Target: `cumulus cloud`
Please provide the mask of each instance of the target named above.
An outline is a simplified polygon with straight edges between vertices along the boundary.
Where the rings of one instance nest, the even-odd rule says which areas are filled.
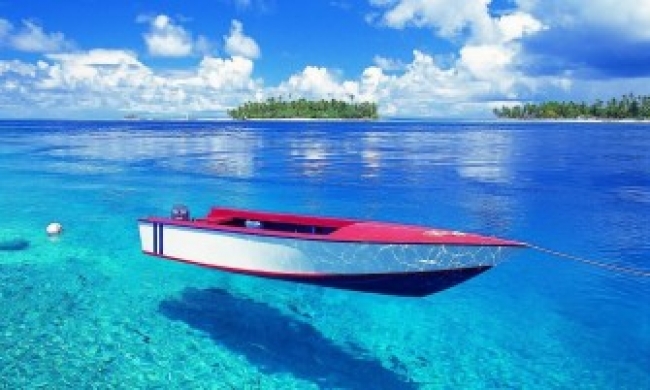
[[[88,96],[82,100],[85,106],[100,105],[126,110],[155,112],[189,110],[213,110],[234,105],[251,98],[277,95],[313,98],[336,98],[378,102],[382,115],[423,116],[474,115],[478,112],[485,112],[485,106],[476,101],[489,103],[495,98],[516,97],[517,91],[536,86],[532,81],[527,82],[514,69],[520,39],[543,29],[543,25],[524,11],[491,18],[483,2],[465,6],[454,21],[439,15],[434,11],[446,3],[441,0],[430,2],[413,1],[374,3],[388,9],[383,24],[395,28],[429,28],[442,35],[463,37],[464,43],[453,60],[442,66],[429,54],[416,50],[408,61],[377,56],[358,78],[343,79],[340,72],[317,65],[307,66],[276,86],[264,86],[253,77],[254,59],[259,57],[260,50],[256,42],[245,34],[242,22],[232,20],[229,34],[224,37],[225,49],[231,58],[204,57],[195,69],[162,74],[155,72],[140,62],[133,52],[92,50],[84,53],[50,55],[36,66],[5,64],[16,75],[20,67],[23,78],[33,78],[33,88],[42,91],[74,91],[75,96]],[[203,45],[208,51],[210,42],[192,39],[191,34],[165,15],[139,19],[150,24],[149,49],[153,55],[187,55]],[[58,98],[65,100],[63,92]]]
[[[373,63],[378,67],[384,71],[402,71],[405,69],[405,65],[402,60],[384,57],[377,54],[373,59]]]
[[[30,77],[34,77],[35,75],[36,66],[31,64],[24,63],[18,60],[12,60],[10,61],[0,61],[0,76],[8,75],[12,74],[16,76]]]
[[[63,33],[58,32],[46,33],[43,28],[34,22],[27,20],[22,21],[22,26],[16,29],[10,22],[4,19],[0,19],[0,43],[18,51],[44,53],[65,51],[73,48],[74,44],[66,39]]]
[[[33,64],[20,61],[0,61],[0,95],[12,96],[12,100],[24,102],[23,106],[32,116],[51,115],[64,115],[77,112],[103,112],[107,113],[136,112],[151,115],[183,115],[189,112],[223,115],[226,109],[240,103],[242,95],[252,97],[262,86],[252,77],[253,65],[251,60],[242,57],[220,58],[205,56],[194,69],[174,72],[155,71],[141,62],[135,53],[123,50],[95,49],[83,52],[51,54]],[[12,111],[6,112],[9,103],[0,98],[0,114],[13,115]]]
[[[446,39],[458,48],[452,61],[440,68],[452,71],[449,76],[454,82],[451,88],[471,90],[476,86],[481,86],[475,95],[467,95],[468,101],[475,98],[475,104],[492,104],[500,99],[516,101],[539,98],[573,98],[567,93],[572,90],[581,95],[595,96],[598,89],[601,95],[609,96],[611,90],[596,86],[613,84],[602,80],[614,78],[626,85],[622,80],[633,78],[638,85],[650,85],[647,80],[650,75],[650,33],[650,0],[623,3],[613,0],[593,0],[586,6],[582,0],[516,0],[508,10],[493,13],[491,0],[483,0],[459,3],[454,0],[370,0],[376,11],[368,20],[385,28],[403,29],[410,28],[429,29],[440,38]],[[375,61],[384,71],[390,69],[390,62],[383,60]],[[407,76],[412,69],[407,69],[402,76]],[[481,103],[488,96],[494,100]],[[639,91],[638,86],[629,90]]]
[[[225,89],[232,90],[244,90],[249,91],[254,90],[255,84],[252,78],[253,67],[253,63],[250,59],[237,56],[227,59],[206,57],[202,60],[198,70],[198,76],[208,85],[217,90]]]
[[[211,116],[223,116],[226,110],[253,96],[259,95],[263,84],[253,76],[254,65],[253,58],[258,55],[259,49],[252,39],[243,35],[243,26],[239,23],[233,23],[231,36],[245,44],[233,45],[231,57],[221,58],[210,55],[211,43],[201,35],[194,41],[190,33],[164,14],[153,17],[143,16],[138,18],[136,22],[149,24],[150,30],[145,36],[150,54],[161,56],[182,56],[204,52],[203,58],[193,67],[176,70],[154,70],[141,61],[137,53],[127,50],[97,48],[83,51],[46,52],[41,59],[30,62],[19,60],[0,60],[0,115],[4,116],[20,114],[29,116],[78,115],[83,112],[91,113],[102,112],[106,113],[133,112],[149,115],[183,115],[188,112],[201,113]],[[0,42],[5,44],[15,36],[13,26],[7,21],[0,19]],[[15,111],[15,103],[19,101],[24,111]],[[235,54],[235,48],[245,52],[246,56]]]
[[[523,12],[516,12],[504,15],[494,20],[496,30],[499,32],[501,42],[508,42],[522,38],[528,35],[532,35],[548,28],[548,27],[531,15]]]
[[[202,55],[211,55],[209,54],[213,52],[213,44],[207,37],[203,36],[198,36],[194,43],[194,50],[197,54]]]
[[[513,99],[530,92],[539,84],[526,76],[521,64],[522,44],[524,40],[545,30],[547,26],[532,14],[521,10],[514,10],[497,15],[489,11],[490,0],[484,0],[458,3],[454,0],[373,0],[372,4],[382,12],[374,16],[374,22],[386,28],[404,29],[409,28],[427,28],[439,37],[449,40],[459,47],[456,52],[443,66],[430,55],[415,49],[413,60],[402,73],[392,74],[384,81],[384,89],[389,91],[393,102],[386,102],[395,112],[425,115],[435,113],[431,106],[445,107],[443,111],[470,114],[472,110],[481,109],[487,111],[485,106],[493,99]],[[377,55],[375,62],[384,71],[389,71],[397,60],[388,60]],[[430,103],[433,97],[438,103]]]
[[[583,1],[573,0],[524,1],[520,0],[519,5],[522,11],[533,14],[550,28],[525,42],[525,54],[531,74],[542,75],[555,75],[570,72],[575,79],[596,79],[604,77],[615,77],[622,78],[650,76],[650,36],[650,0],[641,0],[633,2],[620,2],[609,0],[592,0],[587,7]]]
[[[587,8],[579,0],[518,0],[507,11],[493,12],[490,0],[457,3],[451,0],[371,0],[375,12],[370,18],[373,24],[389,29],[426,29],[451,43],[445,53],[430,53],[414,49],[410,58],[391,58],[385,53],[377,53],[359,75],[346,75],[339,70],[311,63],[275,85],[266,85],[255,76],[255,61],[261,54],[255,39],[246,35],[241,21],[232,20],[228,33],[223,36],[225,57],[211,56],[213,45],[206,37],[194,36],[178,22],[165,15],[137,18],[150,28],[144,35],[150,55],[173,57],[203,54],[191,68],[161,71],[151,68],[133,51],[97,49],[73,52],[64,49],[67,41],[62,34],[47,32],[37,25],[25,23],[18,30],[8,21],[0,19],[0,45],[17,48],[15,37],[21,34],[46,37],[50,45],[41,60],[26,62],[19,60],[0,60],[0,115],[15,114],[18,103],[26,116],[46,113],[95,112],[132,112],[156,116],[202,112],[212,116],[224,115],[226,109],[248,100],[276,96],[348,99],[352,95],[356,101],[373,101],[379,104],[380,114],[386,116],[485,117],[495,105],[544,98],[590,99],[638,90],[638,85],[650,85],[650,32],[641,26],[650,25],[650,0],[633,5],[613,3],[609,0],[594,0]],[[614,77],[592,77],[594,72]]]
[[[372,0],[371,4],[385,11],[376,19],[382,25],[392,28],[402,29],[407,27],[432,28],[442,37],[451,38],[464,32],[467,28],[480,29],[484,23],[489,23],[487,8],[490,0],[467,1],[445,0],[402,0],[396,1]]]
[[[169,57],[182,57],[190,55],[193,50],[193,41],[190,33],[181,26],[176,24],[168,15],[161,14],[154,17],[139,17],[137,21],[149,23],[149,31],[143,35],[149,52],[152,56]]]
[[[384,12],[374,19],[376,23],[388,28],[402,29],[410,27],[419,28],[430,28],[440,37],[450,39],[459,39],[474,44],[506,42],[521,38],[525,35],[534,33],[543,29],[543,24],[530,14],[522,11],[516,11],[500,16],[493,16],[489,10],[490,0],[483,0],[459,2],[455,0],[400,0],[394,1],[374,0],[370,2]]]
[[[378,96],[379,105],[385,108],[387,115],[416,116],[435,116],[452,115],[459,108],[458,103],[485,92],[489,87],[485,83],[469,82],[470,78],[466,72],[459,72],[454,69],[445,69],[439,66],[431,56],[416,50],[413,54],[413,61],[407,65],[405,72],[394,75],[374,75],[380,82],[376,89],[384,94]]]
[[[402,72],[386,71],[378,66],[368,66],[358,79],[343,80],[333,71],[323,67],[307,66],[302,71],[291,76],[276,88],[267,88],[266,91],[275,94],[298,96],[308,98],[327,98],[348,99],[352,95],[356,101],[370,101],[379,103],[380,115],[395,116],[425,116],[474,115],[480,109],[485,110],[485,107],[463,107],[462,103],[470,101],[491,92],[491,83],[476,83],[468,70],[458,71],[458,69],[444,69],[437,64],[433,57],[415,49],[411,63],[403,64]]]
[[[259,57],[260,53],[260,50],[256,42],[252,38],[245,35],[243,29],[243,24],[237,20],[233,20],[231,24],[230,34],[224,37],[226,52],[232,56],[239,56],[251,59],[255,59]]]
[[[632,2],[622,2],[614,0],[594,0],[589,2],[589,6],[585,6],[584,2],[580,0],[554,0],[542,1],[518,0],[521,10],[534,13],[556,28],[561,27],[568,29],[575,29],[589,27],[598,27],[631,40],[650,40],[650,31],[647,27],[650,23],[650,0],[639,0]]]
[[[152,73],[142,63],[138,61],[134,53],[120,50],[95,49],[82,53],[51,54],[46,56],[51,62],[42,61],[38,63],[41,76],[37,83],[40,88],[47,89],[64,89],[101,91],[122,86],[136,87],[152,81],[151,77]]]
[[[460,59],[459,64],[469,71],[471,75],[480,80],[487,80],[502,76],[506,76],[504,73],[510,63],[511,64],[515,55],[513,50],[497,45],[473,45],[463,47],[460,51]]]
[[[292,91],[300,95],[315,96],[340,95],[342,92],[341,87],[333,75],[328,69],[323,67],[307,66],[301,73],[293,75],[285,82],[280,85],[280,89],[288,91]]]

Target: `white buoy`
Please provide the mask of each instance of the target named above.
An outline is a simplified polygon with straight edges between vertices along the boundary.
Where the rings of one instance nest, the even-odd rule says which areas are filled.
[[[63,231],[63,227],[60,223],[56,222],[54,222],[49,224],[46,228],[46,231],[49,236],[53,236],[61,234]]]

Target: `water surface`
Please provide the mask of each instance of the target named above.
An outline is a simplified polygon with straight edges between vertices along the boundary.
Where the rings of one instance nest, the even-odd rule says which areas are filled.
[[[421,300],[334,290],[227,274],[146,257],[140,253],[135,219],[168,212],[173,203],[185,203],[197,216],[213,205],[385,220],[476,232],[521,240],[616,265],[650,269],[650,125],[630,123],[344,122],[109,122],[0,121],[0,196],[3,214],[0,235],[0,388],[254,388],[273,389],[345,388],[350,389],[533,388],[650,389],[650,282],[645,278],[621,274],[527,250],[506,263],[462,285]],[[51,220],[63,223],[66,232],[60,238],[46,238],[45,227]]]

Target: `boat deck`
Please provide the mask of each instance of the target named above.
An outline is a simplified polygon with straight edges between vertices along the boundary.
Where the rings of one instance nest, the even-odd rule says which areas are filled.
[[[382,222],[326,217],[264,212],[224,208],[213,208],[206,217],[187,221],[158,218],[149,218],[153,222],[184,226],[210,230],[266,236],[328,241],[392,244],[462,245],[503,246],[522,246],[518,242],[456,231]]]

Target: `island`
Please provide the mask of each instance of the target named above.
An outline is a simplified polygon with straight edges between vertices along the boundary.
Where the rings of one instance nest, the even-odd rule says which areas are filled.
[[[508,106],[493,109],[493,113],[499,118],[524,119],[575,119],[618,120],[626,119],[641,120],[650,120],[650,96],[637,96],[631,93],[618,99],[614,98],[607,101],[597,100],[594,103],[588,104],[584,102],[566,102],[550,101],[537,104],[527,103],[522,105]]]
[[[255,102],[247,102],[236,108],[226,111],[231,118],[244,120],[251,119],[360,119],[371,120],[378,119],[377,104],[369,102],[354,102],[352,96],[349,102],[334,99],[328,100],[309,100],[305,99],[291,100],[286,100],[271,97],[265,101]]]

